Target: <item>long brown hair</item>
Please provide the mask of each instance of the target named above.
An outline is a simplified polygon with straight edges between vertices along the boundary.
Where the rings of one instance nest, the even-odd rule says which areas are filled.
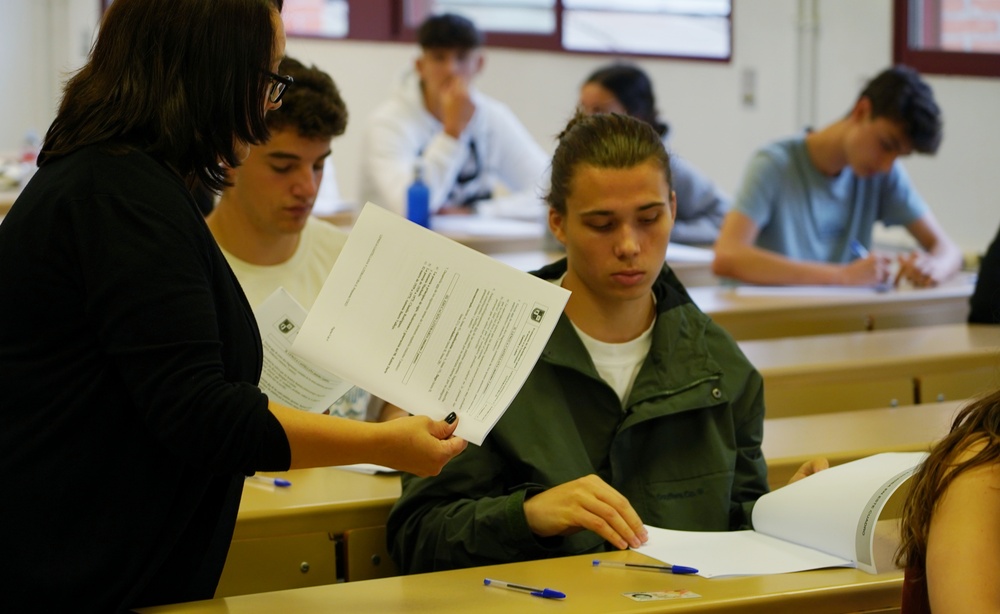
[[[269,70],[273,62],[275,30],[271,15],[281,9],[284,0],[115,0],[106,12],[88,62],[67,82],[58,114],[47,133],[39,159],[40,166],[97,143],[112,151],[138,149],[166,163],[187,179],[197,178],[209,189],[220,190],[226,176],[219,162],[232,166],[239,165],[238,142],[257,144],[269,137],[264,118],[264,95],[270,84]]]
[[[937,503],[951,482],[962,473],[983,465],[1000,462],[1000,389],[974,400],[959,412],[953,422],[950,433],[935,445],[927,458],[912,478],[912,484],[904,507],[901,528],[901,543],[896,555],[897,564],[919,570],[924,568],[930,521]],[[971,458],[961,463],[955,461],[971,444],[984,443],[981,450]]]

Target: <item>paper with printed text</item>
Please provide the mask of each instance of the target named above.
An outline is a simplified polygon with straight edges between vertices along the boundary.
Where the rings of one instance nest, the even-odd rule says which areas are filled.
[[[454,410],[460,417],[457,435],[479,445],[514,398],[540,355],[570,294],[558,286],[515,269],[428,230],[369,202],[363,209],[335,265],[292,346],[293,353],[414,414],[441,419]]]
[[[289,294],[282,288],[278,289],[254,310],[261,337],[263,349],[263,365],[259,387],[269,398],[287,406],[311,412],[323,413],[338,399],[352,388],[352,384],[292,354],[291,347],[307,315],[306,310]]]

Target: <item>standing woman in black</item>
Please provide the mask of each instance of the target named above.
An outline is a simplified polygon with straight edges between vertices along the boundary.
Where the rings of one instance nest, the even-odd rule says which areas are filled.
[[[455,426],[419,417],[374,424],[296,411],[270,402],[256,386],[261,368],[261,344],[253,314],[190,194],[195,181],[217,191],[225,180],[222,165],[237,166],[251,145],[268,138],[263,114],[276,107],[289,80],[274,73],[285,50],[279,0],[115,0],[105,15],[88,63],[67,84],[59,111],[45,138],[38,170],[0,227],[0,470],[5,482],[0,521],[5,533],[0,598],[9,611],[104,612],[212,597],[228,551],[245,473],[368,461],[422,474],[434,474],[466,444],[451,436]]]

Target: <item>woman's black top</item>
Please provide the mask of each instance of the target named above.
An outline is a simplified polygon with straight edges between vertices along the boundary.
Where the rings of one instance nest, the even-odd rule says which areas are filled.
[[[218,249],[188,189],[176,174],[144,153],[113,155],[92,146],[40,167],[0,226],[0,470],[4,482],[0,526],[4,528],[1,600],[18,611],[110,612],[134,607],[212,597],[227,554],[243,485],[243,473],[288,469],[290,454],[287,438],[257,386],[262,360],[258,329],[242,290]]]

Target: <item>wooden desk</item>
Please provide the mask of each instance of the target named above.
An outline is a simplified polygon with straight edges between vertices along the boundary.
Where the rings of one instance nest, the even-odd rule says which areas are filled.
[[[399,476],[370,476],[333,468],[319,468],[264,475],[288,477],[294,484],[289,488],[276,488],[246,483],[230,552],[217,595],[226,596],[331,584],[346,576],[379,577],[396,574],[385,548],[384,525],[392,506],[400,494]],[[783,486],[804,461],[824,455],[835,465],[879,452],[921,450],[948,431],[952,415],[962,402],[953,402],[765,420],[763,445],[771,488]],[[353,540],[361,546],[337,548]],[[380,560],[371,561],[374,552]]]
[[[928,450],[931,444],[948,433],[955,414],[967,400],[896,407],[839,412],[804,416],[765,419],[762,448],[768,465],[768,480],[772,489],[783,486],[802,464],[811,458],[826,457],[834,466],[882,452],[911,452]]]
[[[345,534],[352,530],[375,527],[384,535],[383,529],[390,509],[401,493],[399,475],[370,475],[334,468],[315,468],[266,475],[286,477],[293,483],[290,488],[277,488],[248,481],[244,489],[230,550],[217,595],[230,595],[332,583],[339,579],[336,551]],[[392,565],[384,551],[384,536],[377,564]],[[340,561],[343,574],[349,573],[345,561]]]
[[[666,259],[667,263],[686,287],[691,288],[698,286],[718,285],[719,281],[711,271],[711,260],[703,257],[694,255],[695,250],[705,252],[704,248],[693,248],[688,246],[671,244],[668,248]],[[559,251],[546,251],[540,250],[515,251],[490,254],[496,259],[522,271],[533,271],[564,257],[566,253]]]
[[[667,263],[687,289],[691,289],[701,287],[716,287],[719,283],[719,279],[714,274],[711,269],[711,263],[704,263],[692,261],[674,260],[671,259],[670,251],[668,249],[667,259]]]
[[[432,228],[437,232],[473,249],[488,254],[513,267],[526,272],[536,270],[563,257],[565,252],[552,249],[556,244],[549,245],[546,239],[546,228],[542,221],[537,222],[472,215],[447,215],[432,217]],[[667,262],[687,287],[717,285],[719,281],[711,271],[712,253],[710,249],[694,247],[678,244],[670,244],[667,251]],[[320,218],[349,231],[354,222],[354,211],[343,211]]]
[[[941,399],[950,400],[967,398],[1000,385],[1000,326],[956,324],[865,332],[745,341],[739,341],[739,346],[764,377],[767,417],[774,418],[808,414],[913,404]]]
[[[533,221],[487,217],[476,215],[454,215],[432,216],[431,228],[436,232],[483,253],[492,254],[510,252],[541,251],[544,247],[546,228],[541,220]]]
[[[478,215],[449,214],[451,215],[434,215],[431,219],[431,230],[478,251],[489,254],[496,254],[512,252],[534,252],[544,254],[546,227],[541,219],[535,221]],[[348,232],[356,220],[357,212],[353,210],[347,210],[320,217]]]
[[[746,340],[845,332],[855,332],[937,324],[966,322],[969,308],[968,302],[974,288],[974,274],[963,273],[940,287],[924,289],[903,289],[881,292],[865,289],[834,288],[822,289],[731,287],[692,287],[690,293],[694,302],[737,340]]]
[[[398,476],[368,476],[331,468],[291,471],[284,475],[293,481],[293,487],[286,489],[246,485],[234,537],[233,555],[220,586],[220,596],[258,592],[268,585],[272,590],[332,583],[338,579],[335,573],[336,560],[326,561],[334,552],[334,540],[353,529],[378,526],[376,537],[384,540],[382,529],[391,507],[401,492]],[[852,411],[765,420],[763,450],[767,460],[769,481],[772,488],[783,486],[804,461],[819,456],[826,457],[835,465],[880,452],[923,450],[948,431],[954,414],[965,400],[900,407]],[[311,569],[303,575],[299,566],[306,560]]]
[[[902,582],[902,571],[873,575],[853,569],[830,569],[778,575],[711,579],[591,566],[592,555],[579,556],[357,582],[141,609],[142,614],[232,614],[360,612],[455,613],[499,614],[543,612],[620,613],[684,613],[827,614],[849,612],[898,612]],[[514,591],[485,587],[482,580],[487,577],[521,584],[553,588],[567,593],[566,601],[544,600]],[[660,591],[684,588],[702,597],[637,603],[621,593]],[[646,556],[630,551],[597,555],[600,559],[651,562]]]

